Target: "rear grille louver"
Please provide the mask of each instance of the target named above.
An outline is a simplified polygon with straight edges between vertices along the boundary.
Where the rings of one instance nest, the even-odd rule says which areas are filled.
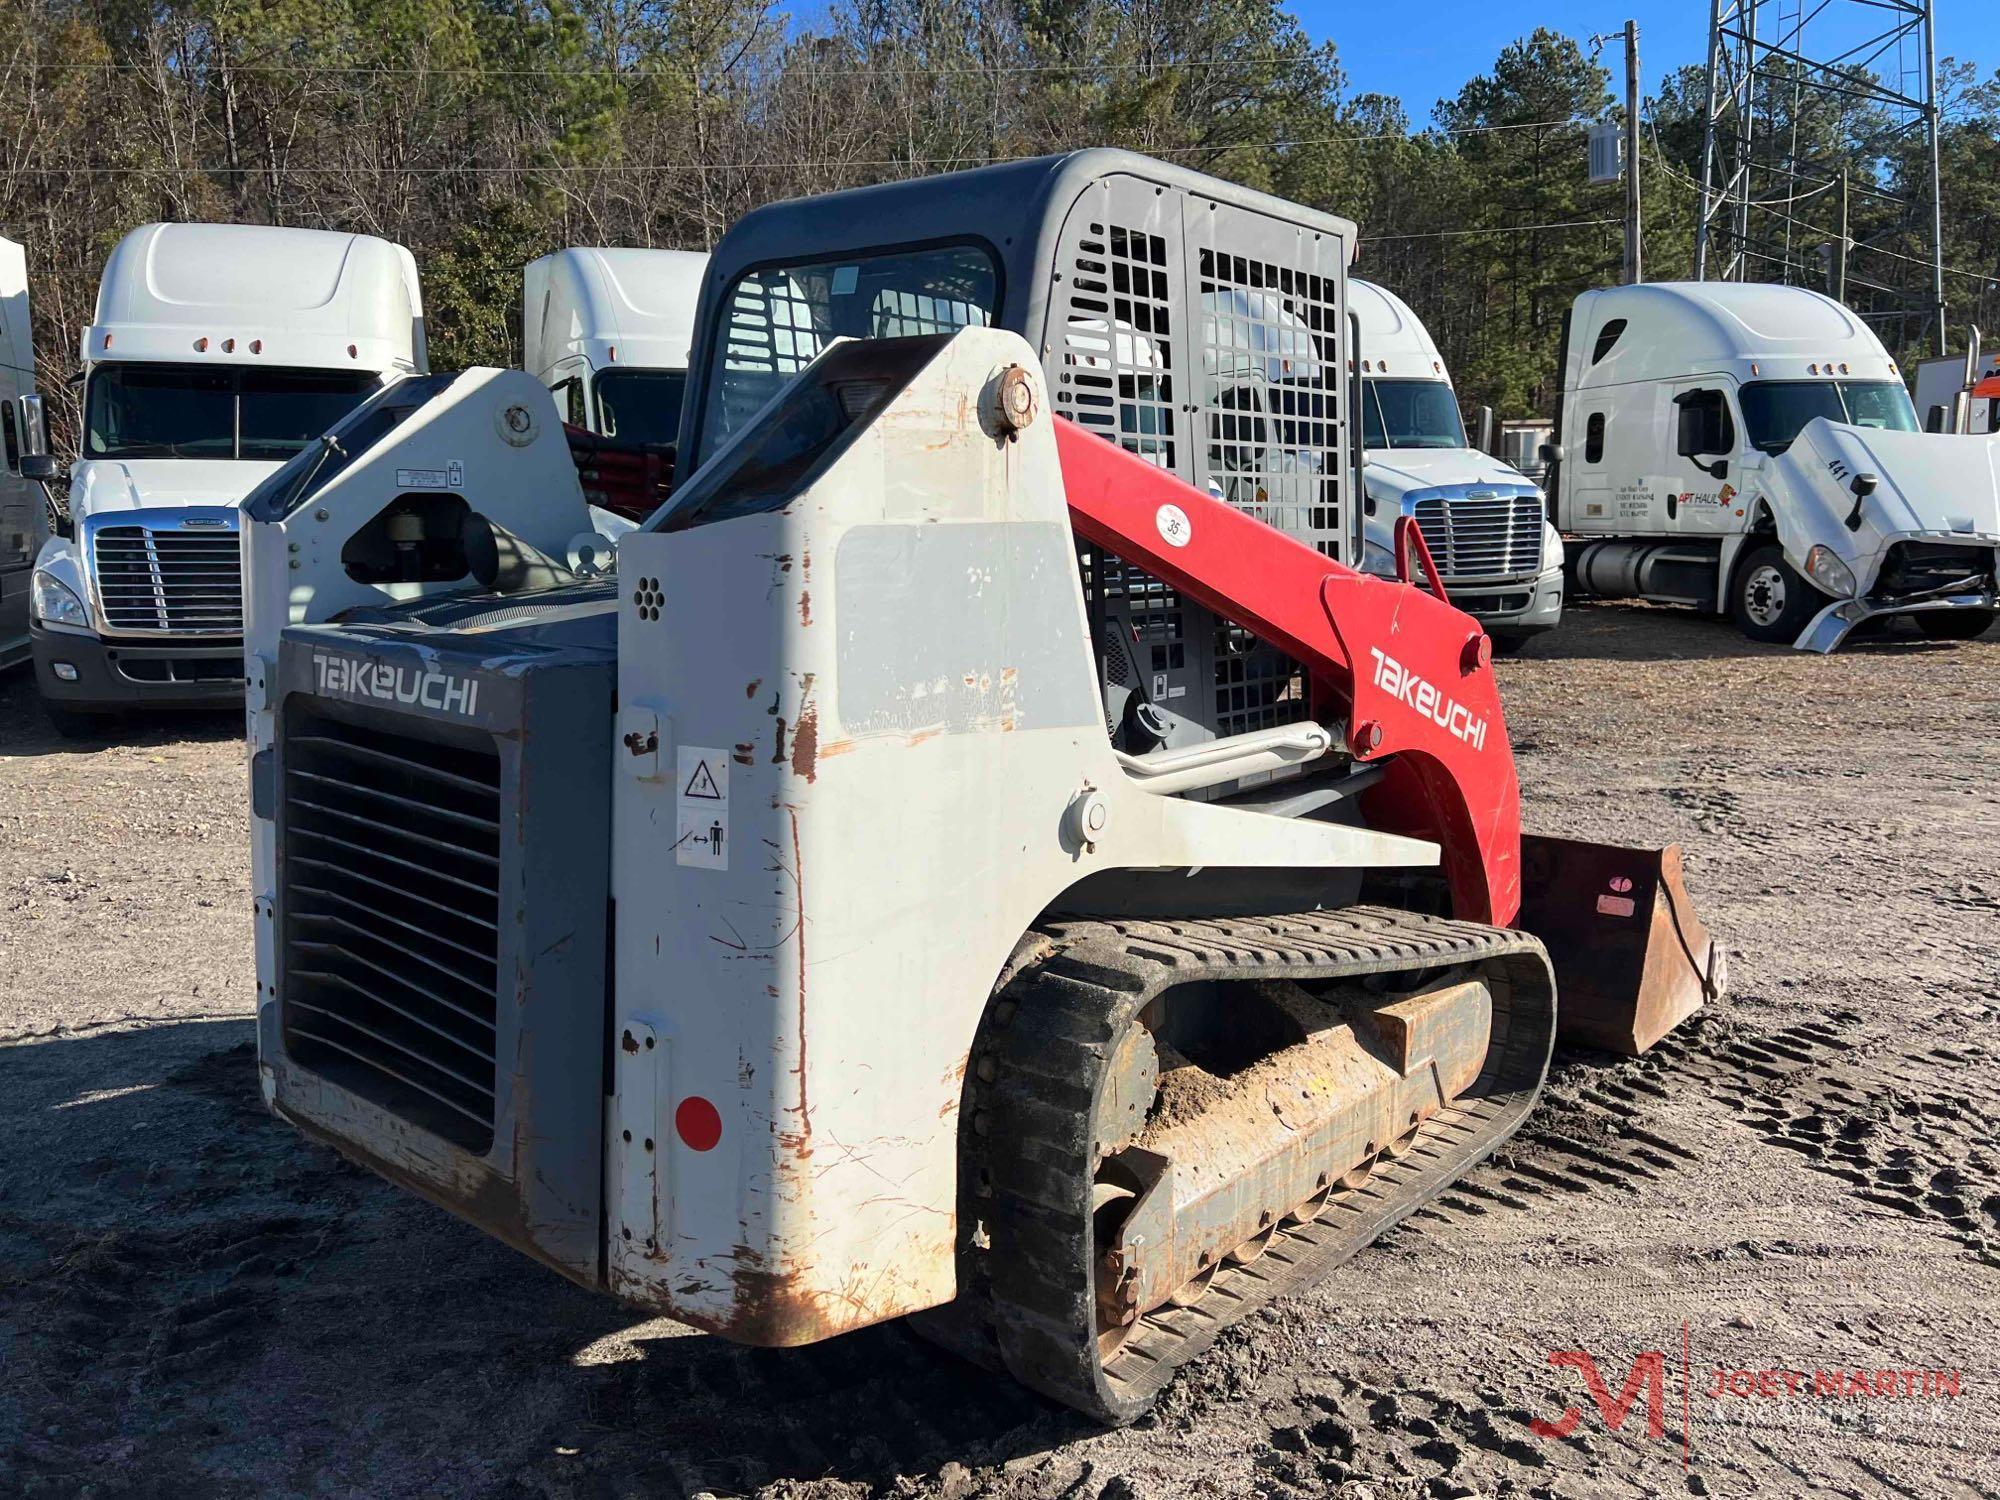
[[[1533,495],[1422,499],[1415,504],[1414,515],[1424,540],[1444,579],[1510,577],[1541,570],[1544,514],[1542,499]]]
[[[500,764],[497,751],[392,734],[310,713],[295,712],[285,736],[280,909],[284,913],[282,1017],[286,1049],[294,1061],[432,1133],[483,1156],[493,1142],[500,865]]]
[[[93,534],[93,561],[97,591],[108,629],[183,635],[238,635],[242,629],[242,592],[237,529],[233,528],[196,531],[133,524],[99,527]]]

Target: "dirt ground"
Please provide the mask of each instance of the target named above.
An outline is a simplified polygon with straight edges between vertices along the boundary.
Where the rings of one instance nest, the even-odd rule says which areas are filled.
[[[1559,1057],[1544,1106],[1503,1155],[1319,1287],[1228,1333],[1135,1428],[1106,1434],[889,1326],[790,1353],[741,1350],[592,1297],[268,1119],[256,1097],[244,773],[235,716],[126,725],[117,744],[75,748],[48,733],[20,674],[0,689],[0,1494],[418,1496],[1078,1497],[1787,1495],[2000,1495],[2000,631],[1973,645],[1934,646],[1906,634],[1823,659],[1749,645],[1724,626],[1671,611],[1590,606],[1500,670],[1533,828],[1610,840],[1684,842],[1694,896],[1730,952],[1734,993],[1644,1061]],[[1612,1405],[1637,1369],[1631,1413],[1614,1432],[1562,1351],[1589,1352]],[[1930,1391],[1902,1370],[1958,1372],[1956,1396]],[[1756,1392],[1759,1371],[1774,1394],[1711,1396],[1720,1369]],[[1567,1438],[1532,1432],[1568,1406],[1580,1414]]]

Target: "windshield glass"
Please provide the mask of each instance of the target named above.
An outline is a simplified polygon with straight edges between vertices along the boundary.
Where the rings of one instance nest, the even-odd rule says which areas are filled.
[[[349,413],[378,383],[374,373],[252,369],[168,364],[113,364],[99,366],[90,374],[86,396],[84,455],[89,458],[185,458],[286,460]]]
[[[836,337],[877,339],[951,332],[966,326],[990,326],[997,309],[999,276],[990,255],[977,247],[960,245],[850,257],[746,273],[729,289],[709,365],[697,459],[713,453]]]
[[[687,376],[685,371],[627,369],[602,372],[594,381],[602,436],[640,444],[659,445],[674,443],[678,435],[682,401]]]
[[[1454,390],[1441,380],[1365,379],[1364,384],[1364,447],[1368,449],[1400,448],[1457,449],[1467,446]]]
[[[1740,388],[1739,397],[1751,444],[1771,454],[1783,453],[1809,421],[1818,416],[1859,427],[1911,432],[1920,430],[1913,404],[1905,387],[1898,381],[1849,382],[1752,382]]]

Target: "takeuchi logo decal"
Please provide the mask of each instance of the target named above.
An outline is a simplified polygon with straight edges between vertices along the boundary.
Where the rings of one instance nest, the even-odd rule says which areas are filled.
[[[412,705],[471,717],[475,712],[479,684],[477,679],[430,668],[394,665],[388,662],[314,653],[315,686],[320,696],[339,696],[357,700]]]
[[[1483,749],[1488,730],[1488,721],[1440,690],[1433,684],[1378,648],[1370,646],[1370,653],[1374,660],[1373,685],[1477,750]]]

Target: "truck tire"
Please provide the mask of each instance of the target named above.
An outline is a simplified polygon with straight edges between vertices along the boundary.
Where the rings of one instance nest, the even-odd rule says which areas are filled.
[[[1917,612],[1913,617],[1920,631],[1929,639],[1945,641],[1970,641],[1982,636],[1996,621],[1995,609],[1952,609]]]
[[[110,732],[113,720],[111,715],[82,711],[46,702],[42,705],[46,716],[58,735],[68,741],[92,741],[104,739]]]
[[[1759,642],[1788,644],[1796,640],[1812,617],[1830,600],[1790,565],[1778,544],[1772,542],[1754,548],[1738,563],[1729,589],[1729,612],[1737,627],[1748,637]]]

